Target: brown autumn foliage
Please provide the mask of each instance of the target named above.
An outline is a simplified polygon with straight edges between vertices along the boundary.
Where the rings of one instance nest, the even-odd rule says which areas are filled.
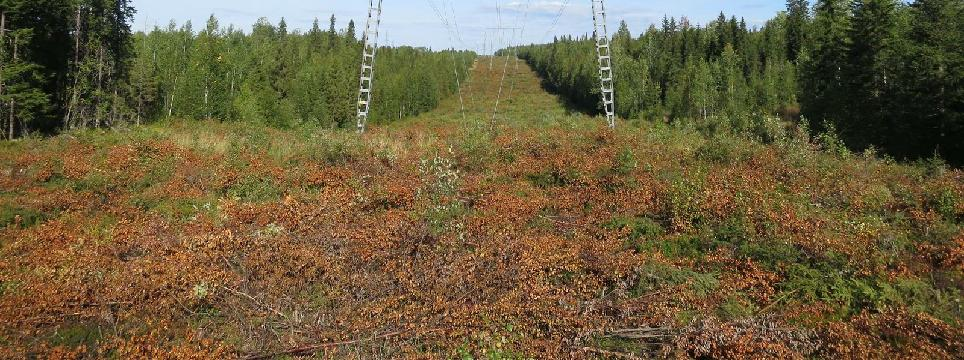
[[[286,131],[210,123],[179,123],[107,133],[84,133],[7,145],[0,152],[0,200],[5,216],[0,240],[0,358],[172,358],[195,359],[254,356],[303,349],[295,355],[328,358],[573,358],[645,357],[704,358],[958,358],[964,351],[961,314],[964,172],[890,163],[854,155],[846,159],[824,153],[806,140],[767,145],[734,137],[728,156],[705,156],[707,137],[684,128],[642,125],[611,131],[590,119],[567,113],[524,66],[509,76],[514,94],[496,121],[452,122],[459,106],[451,101],[433,114],[398,125],[383,126],[360,138],[351,133]],[[502,70],[478,66],[470,85],[469,111],[485,112]]]

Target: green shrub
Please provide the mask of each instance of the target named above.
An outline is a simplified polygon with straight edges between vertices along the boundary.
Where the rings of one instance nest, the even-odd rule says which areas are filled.
[[[10,294],[15,294],[23,287],[23,283],[19,281],[15,280],[8,280],[4,281],[0,280],[0,297]]]
[[[961,214],[958,213],[958,204],[962,201],[952,189],[945,188],[928,195],[928,205],[938,213],[945,219],[951,222],[960,222],[959,218]]]
[[[887,210],[888,205],[894,202],[895,198],[889,187],[884,184],[867,184],[866,191],[861,199],[865,208],[870,212],[881,214]]]
[[[651,243],[651,241],[656,240],[666,234],[661,224],[649,217],[637,217],[635,218],[616,218],[611,220],[603,225],[604,228],[614,230],[630,230],[624,245],[628,248],[633,248],[638,252],[643,252],[649,249],[646,245]]]
[[[748,242],[753,238],[753,233],[754,228],[745,217],[739,216],[727,218],[716,224],[714,231],[715,237],[717,241],[733,244],[740,244]]]
[[[829,303],[837,307],[839,317],[846,317],[855,313],[856,293],[854,284],[844,277],[839,270],[824,268],[815,268],[802,264],[795,264],[790,266],[786,276],[786,280],[781,283],[779,287],[783,292],[791,292],[795,298],[806,303],[821,302]]]
[[[278,187],[273,179],[251,176],[241,178],[238,182],[229,187],[226,192],[227,196],[243,202],[266,202],[280,199],[283,193]]]
[[[925,175],[931,177],[936,177],[943,176],[947,172],[950,167],[946,161],[942,159],[939,155],[936,154],[928,159],[920,159],[915,162],[915,165],[922,170]]]
[[[771,144],[786,139],[788,135],[787,128],[784,122],[776,117],[760,114],[756,114],[750,117],[749,126],[745,133],[749,134],[752,138],[765,144]]]
[[[648,350],[647,344],[641,341],[634,339],[626,339],[618,337],[608,336],[597,336],[591,340],[594,346],[594,347],[599,349],[621,353],[630,354],[641,354]]]
[[[354,134],[347,133],[328,130],[322,130],[310,136],[306,140],[309,144],[305,150],[308,154],[309,159],[315,161],[334,165],[338,165],[348,163],[356,159],[360,158],[365,149],[365,144]]]
[[[738,159],[738,155],[736,154],[739,150],[738,146],[730,139],[718,135],[711,138],[700,146],[696,151],[696,158],[700,160],[718,164],[728,164],[732,163]]]
[[[203,215],[211,219],[218,219],[219,210],[216,204],[216,199],[210,198],[202,198],[200,199],[191,199],[163,200],[154,204],[150,209],[158,213],[169,220],[176,221],[185,220],[192,221]]]
[[[539,188],[546,189],[554,187],[560,187],[568,185],[570,181],[566,174],[558,170],[553,170],[545,172],[527,175],[526,177],[528,181]]]
[[[922,280],[905,278],[889,281],[882,277],[857,277],[840,270],[838,266],[833,266],[826,263],[819,263],[814,265],[796,264],[788,269],[785,280],[778,286],[782,292],[792,294],[794,299],[805,303],[822,302],[835,306],[838,318],[847,318],[858,314],[866,310],[883,311],[889,307],[902,307],[915,311],[926,313],[953,324],[961,318],[961,291],[955,288],[939,289]]]
[[[721,304],[717,308],[716,312],[719,317],[724,320],[734,320],[749,317],[756,313],[758,309],[752,301],[748,299],[746,295],[738,292],[732,294]]]
[[[711,238],[708,242],[706,237],[695,235],[684,235],[673,237],[666,237],[666,231],[661,223],[649,217],[638,217],[634,218],[616,218],[604,224],[604,228],[616,230],[629,230],[624,243],[624,249],[630,249],[639,254],[659,251],[665,256],[672,258],[700,258],[708,251],[716,248],[716,244]]]
[[[701,234],[681,234],[681,235],[666,237],[650,237],[638,239],[628,243],[638,253],[649,253],[658,251],[665,256],[672,259],[699,259],[717,248],[719,244],[712,237]]]
[[[525,355],[515,349],[515,344],[524,340],[524,334],[514,330],[517,329],[511,324],[507,324],[502,326],[498,326],[498,330],[492,331],[480,331],[470,334],[470,339],[463,340],[463,345],[456,350],[457,355],[459,359],[468,360],[481,359],[488,360],[498,360],[529,359]]]
[[[669,198],[667,202],[669,215],[676,230],[687,230],[702,220],[703,215],[700,208],[703,201],[703,193],[701,185],[696,181],[692,179],[681,179],[673,182],[670,189]]]
[[[454,160],[441,155],[437,155],[431,159],[422,159],[419,164],[419,169],[422,180],[422,186],[418,189],[417,196],[427,202],[427,207],[423,213],[423,217],[431,229],[437,234],[452,231],[463,237],[464,225],[460,220],[468,210],[463,200],[459,197],[462,175],[456,168]]]
[[[788,243],[777,241],[746,241],[735,243],[735,255],[751,259],[758,263],[763,264],[766,269],[773,271],[778,271],[783,269],[792,264],[798,263],[806,260],[806,254],[798,247]]]
[[[111,182],[107,175],[99,172],[92,172],[83,178],[75,182],[74,183],[73,187],[75,191],[82,192],[86,191],[98,194],[106,195],[110,192]]]
[[[639,278],[637,282],[629,291],[632,296],[637,297],[663,289],[684,285],[697,296],[704,297],[719,289],[720,284],[715,274],[707,273],[698,273],[690,269],[678,268],[670,265],[654,263],[646,265],[637,271]]]
[[[626,229],[630,230],[625,242],[625,248],[632,249],[637,253],[643,253],[659,251],[666,257],[679,259],[683,258],[698,259],[721,247],[728,247],[735,248],[749,244],[751,237],[750,232],[752,228],[746,225],[743,218],[729,218],[720,223],[704,224],[694,233],[687,233],[669,237],[663,236],[667,233],[659,222],[649,217],[631,218],[619,218],[612,220],[604,225],[608,229]]]
[[[896,281],[893,286],[897,303],[908,308],[913,311],[928,313],[950,324],[960,325],[964,314],[963,301],[961,289],[951,286],[943,289],[939,289],[924,281],[917,279],[908,279],[904,278]]]
[[[82,346],[86,346],[88,350],[95,349],[97,344],[101,338],[103,333],[102,329],[98,325],[90,324],[75,324],[61,327],[56,330],[51,337],[50,344],[56,346],[61,345],[67,348],[72,349]]]
[[[612,170],[614,174],[621,175],[627,175],[629,174],[638,167],[638,162],[634,153],[631,148],[625,147],[617,155]]]
[[[5,228],[13,225],[17,225],[22,228],[28,228],[41,223],[47,219],[47,215],[39,211],[28,209],[13,205],[7,204],[0,208],[0,228]]]
[[[458,150],[460,166],[467,170],[478,170],[487,168],[490,164],[495,163],[498,152],[493,145],[495,140],[496,134],[495,130],[483,124],[476,124],[465,127],[450,147]]]
[[[153,186],[169,181],[175,172],[178,162],[176,158],[171,156],[160,158],[144,157],[140,159],[141,163],[149,168],[141,177],[134,179],[131,189],[135,195]]]
[[[816,143],[826,152],[843,159],[847,159],[851,157],[851,153],[844,142],[837,133],[836,128],[832,123],[828,122],[824,124],[825,131],[818,134],[815,139]]]

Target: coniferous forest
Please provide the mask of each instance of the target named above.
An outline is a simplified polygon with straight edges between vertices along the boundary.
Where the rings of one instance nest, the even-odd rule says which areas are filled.
[[[215,1],[176,11],[181,16],[208,20],[132,29],[133,0],[0,0],[0,359],[920,359],[959,360],[964,352],[964,83],[964,0],[792,0],[777,4],[769,21],[755,23],[724,14],[704,24],[672,16],[647,29],[630,22],[610,27],[617,118],[599,114],[605,58],[589,36],[558,36],[552,43],[503,48],[494,56],[471,51],[381,46],[375,59],[371,126],[356,132],[363,54],[363,25],[325,10],[299,30],[284,20],[247,15],[244,29],[222,22],[202,9]],[[429,1],[436,13],[403,19],[387,10],[385,33],[402,23],[440,32],[403,35],[404,42],[430,42],[446,29],[453,47],[473,24],[498,21],[507,38],[517,23],[553,12],[558,23],[570,1],[525,1],[543,14],[514,11],[523,1],[477,0],[476,6],[497,5],[459,26],[455,10],[471,1]],[[332,1],[291,0],[269,4],[287,12]],[[228,9],[240,13],[262,3],[237,1]],[[570,2],[582,11],[588,23],[590,2]],[[609,19],[629,16],[609,7]],[[424,25],[435,14],[441,24]]]
[[[850,148],[860,151],[873,147],[898,159],[928,158],[937,155],[960,165],[964,160],[964,20],[964,2],[957,0],[916,0],[906,4],[896,0],[819,0],[812,4],[805,0],[789,0],[787,10],[760,26],[749,26],[745,20],[720,14],[719,19],[703,25],[683,19],[667,18],[636,36],[624,21],[612,38],[615,73],[616,112],[623,118],[680,121],[711,119],[712,125],[734,125],[739,128],[754,123],[753,117],[776,115],[795,121],[805,120],[813,131],[834,131]],[[551,44],[522,47],[516,50],[543,76],[548,86],[567,98],[580,109],[597,110],[599,93],[593,41],[590,36],[557,38]]]
[[[203,30],[194,30],[190,22],[178,28],[173,22],[166,28],[135,34],[133,45],[137,54],[132,60],[129,92],[133,97],[129,114],[137,119],[184,118],[253,122],[283,128],[306,124],[327,127],[354,127],[361,50],[362,46],[353,21],[345,30],[336,30],[334,15],[326,29],[321,28],[318,21],[305,33],[289,32],[283,18],[277,26],[260,19],[248,33],[232,27],[222,28],[212,15]],[[475,57],[473,52],[435,51],[420,48],[400,47],[380,49],[377,60],[377,86],[373,95],[379,105],[373,109],[372,118],[388,121],[409,117],[435,108],[441,99],[457,92],[455,70],[463,80]]]
[[[246,121],[280,127],[300,125],[343,126],[354,121],[362,43],[352,20],[346,29],[336,29],[333,15],[327,28],[322,28],[317,20],[307,32],[289,31],[283,18],[276,26],[263,19],[248,30],[221,26],[213,15],[201,29],[188,23],[134,33],[130,25],[134,12],[128,0],[3,0],[0,4],[5,24],[0,57],[2,65],[3,138],[18,138],[31,133],[49,134],[76,128],[99,128],[122,124],[139,124],[168,118],[217,119],[224,121]],[[378,58],[378,83],[374,95],[380,103],[371,116],[382,121],[404,118],[436,107],[439,100],[456,92],[455,68],[463,79],[476,54],[469,52],[433,51],[419,47],[382,48]]]

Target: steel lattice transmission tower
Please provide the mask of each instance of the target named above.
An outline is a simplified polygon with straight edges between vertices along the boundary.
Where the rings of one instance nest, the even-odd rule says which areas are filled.
[[[361,133],[365,132],[371,106],[374,75],[374,64],[378,46],[378,40],[379,28],[382,10],[382,0],[369,0],[369,13],[365,30],[363,36],[363,50],[361,66],[359,92],[357,106],[357,130]]]
[[[602,101],[609,126],[615,129],[615,109],[612,61],[610,43],[607,30],[604,0],[592,0],[594,28],[594,34],[599,66],[599,75],[601,86]]]

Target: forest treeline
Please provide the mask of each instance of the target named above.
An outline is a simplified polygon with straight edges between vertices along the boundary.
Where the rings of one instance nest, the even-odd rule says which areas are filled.
[[[136,33],[130,29],[134,12],[129,0],[0,0],[0,45],[0,115],[3,138],[12,139],[31,133],[52,133],[68,129],[101,127],[171,118],[209,118],[257,122],[282,128],[302,124],[325,126],[353,126],[362,44],[352,21],[346,29],[336,29],[333,15],[326,30],[316,21],[307,32],[289,31],[283,18],[276,26],[261,18],[249,31],[221,26],[213,15],[202,29],[195,29],[190,22]],[[457,91],[456,72],[463,78],[476,55],[472,52],[442,51],[408,47],[382,48],[377,56],[375,98],[379,104],[371,110],[373,121],[386,121],[417,114],[435,107],[439,100]]]
[[[133,62],[130,77],[133,113],[138,118],[154,119],[170,117],[252,121],[278,127],[290,127],[304,123],[332,127],[354,126],[362,44],[352,21],[345,30],[335,30],[336,19],[332,15],[327,29],[322,29],[317,20],[307,32],[289,32],[283,19],[276,26],[261,18],[248,34],[232,27],[222,28],[212,15],[203,30],[195,32],[189,22],[178,28],[173,22],[166,28],[136,34],[134,44],[137,55]],[[436,107],[440,100],[457,92],[456,71],[463,80],[476,55],[462,51],[432,51],[427,49],[406,47],[390,48],[380,48],[376,60],[376,84],[373,95],[378,104],[371,109],[373,121],[388,121],[419,114]]]
[[[873,147],[898,158],[924,158],[938,155],[956,164],[964,164],[964,46],[964,0],[917,0],[908,4],[895,0],[818,0],[811,6],[807,0],[789,0],[786,10],[759,27],[749,27],[745,21],[723,15],[703,27],[684,19],[665,18],[661,26],[651,26],[638,37],[633,36],[627,24],[623,23],[612,37],[617,113],[625,119],[661,119],[676,121],[716,119],[730,121],[756,115],[778,115],[791,120],[806,119],[815,131],[834,130],[852,149],[863,150]],[[551,44],[526,46],[514,49],[544,77],[547,85],[582,109],[599,109],[599,88],[594,45],[590,36],[557,38]]]
[[[125,94],[123,84],[127,75],[128,61],[132,56],[130,23],[134,13],[129,0],[0,0],[0,110],[0,127],[4,138],[9,139],[21,136],[32,131],[50,131],[57,129],[110,123],[119,113]]]

